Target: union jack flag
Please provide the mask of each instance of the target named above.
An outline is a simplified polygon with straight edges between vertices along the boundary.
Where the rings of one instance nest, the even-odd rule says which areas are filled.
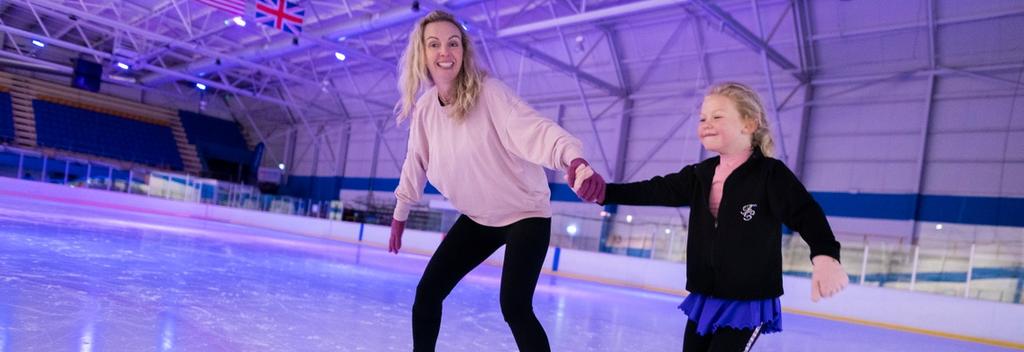
[[[302,29],[304,10],[295,3],[285,0],[257,0],[255,10],[255,21],[290,33],[297,34],[301,33]]]

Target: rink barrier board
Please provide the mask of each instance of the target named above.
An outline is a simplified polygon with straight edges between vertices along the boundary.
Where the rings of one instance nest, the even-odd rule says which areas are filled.
[[[810,279],[788,276],[784,282],[786,294],[782,298],[786,312],[852,323],[1018,349],[1024,348],[1024,305],[965,299],[943,295],[852,285],[835,298],[812,304],[809,298]],[[0,194],[132,212],[217,221],[386,249],[390,232],[387,226],[358,224],[194,203],[186,203],[132,194],[78,188],[0,177]],[[685,295],[685,264],[558,248],[559,261],[555,264],[553,251],[549,251],[544,265],[546,274],[681,296]],[[429,256],[440,242],[442,233],[408,230],[403,242],[403,253]],[[487,264],[500,266],[504,250],[499,250],[487,260]],[[361,242],[357,235],[362,225],[364,237]]]

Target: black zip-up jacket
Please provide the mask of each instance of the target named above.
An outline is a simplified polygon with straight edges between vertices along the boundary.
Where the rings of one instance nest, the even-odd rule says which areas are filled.
[[[700,163],[686,166],[680,172],[632,183],[607,185],[604,203],[630,205],[687,206],[691,208],[689,223],[687,249],[687,290],[719,298],[744,300],[774,298],[783,295],[782,277],[781,224],[799,233],[810,246],[811,256],[824,255],[840,260],[840,247],[820,206],[783,162],[763,155],[759,148],[755,148],[750,158],[733,171],[725,181],[717,222],[710,212],[709,199],[711,185],[720,157],[710,158]]]

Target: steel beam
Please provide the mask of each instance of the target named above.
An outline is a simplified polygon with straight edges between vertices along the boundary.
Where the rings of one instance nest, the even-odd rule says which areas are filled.
[[[764,41],[754,34],[745,26],[732,17],[731,15],[716,5],[711,3],[706,0],[691,0],[695,5],[711,18],[721,23],[723,28],[728,28],[737,40],[759,53],[763,52],[768,58],[772,62],[781,68],[792,73],[801,82],[807,80],[797,72],[798,67]]]

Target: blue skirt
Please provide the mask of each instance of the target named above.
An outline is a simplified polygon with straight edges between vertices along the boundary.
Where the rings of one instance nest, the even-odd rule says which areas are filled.
[[[689,318],[697,324],[697,332],[700,336],[712,333],[720,327],[728,327],[736,329],[753,329],[761,325],[761,334],[768,334],[782,331],[781,320],[781,303],[779,298],[756,300],[738,300],[722,299],[691,292],[679,307]]]

